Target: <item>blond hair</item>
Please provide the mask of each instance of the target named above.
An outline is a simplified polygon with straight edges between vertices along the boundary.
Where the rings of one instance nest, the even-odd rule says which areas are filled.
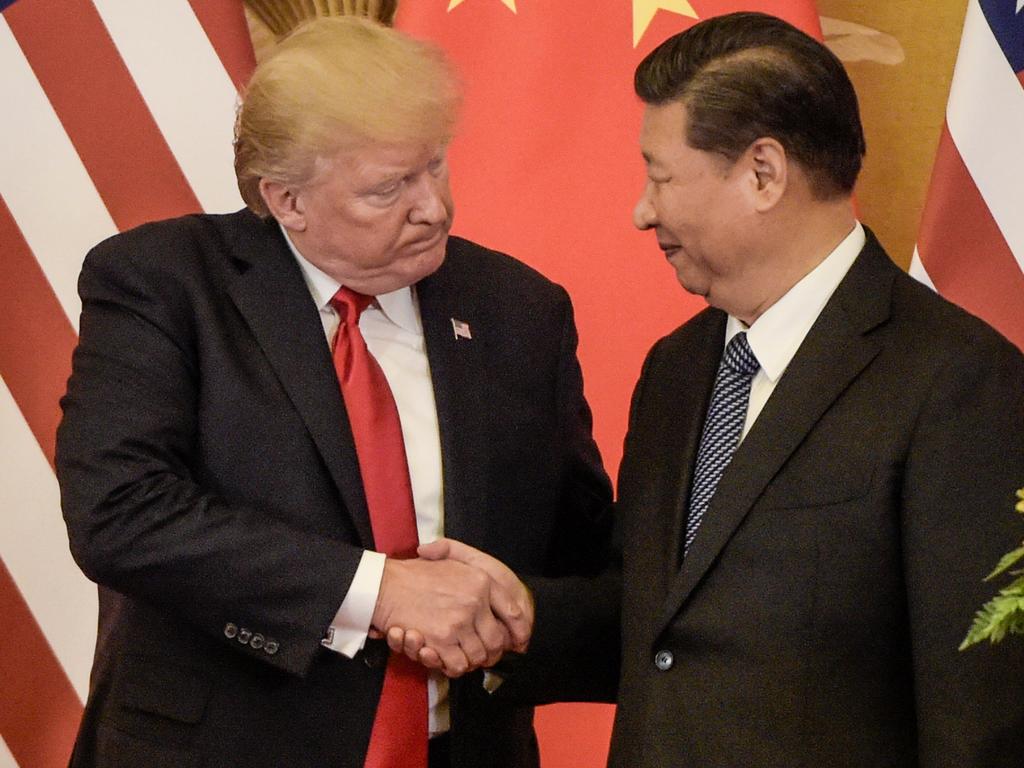
[[[258,189],[261,177],[296,186],[310,181],[318,158],[328,157],[344,147],[367,143],[447,142],[453,134],[460,93],[454,73],[438,48],[366,19],[344,16],[315,19],[296,28],[257,66],[238,111],[235,127],[235,172],[240,193],[247,206],[261,217],[270,214]]]

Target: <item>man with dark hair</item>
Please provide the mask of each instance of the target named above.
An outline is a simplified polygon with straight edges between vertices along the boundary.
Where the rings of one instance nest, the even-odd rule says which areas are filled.
[[[778,18],[765,19],[765,25],[751,26],[752,13],[720,17],[720,23],[695,26],[689,33],[671,38],[637,68],[634,80],[636,93],[646,105],[661,106],[674,102],[687,103],[689,146],[736,161],[755,139],[770,135],[785,145],[791,158],[800,163],[821,198],[851,194],[866,150],[856,97],[841,63],[835,58],[820,55],[821,44]]]
[[[854,91],[839,61],[822,45],[777,18],[742,12],[705,21],[661,44],[636,70],[636,91],[647,105],[640,139],[649,179],[634,214],[637,227],[652,231],[684,289],[704,296],[711,306],[652,347],[635,390],[620,477],[618,510],[623,526],[623,663],[610,763],[621,768],[968,767],[1019,766],[1024,755],[1024,646],[1011,644],[958,654],[958,643],[989,590],[980,579],[1019,533],[1013,530],[1012,491],[1024,481],[1024,356],[995,331],[906,276],[855,217],[850,198],[865,148]]]

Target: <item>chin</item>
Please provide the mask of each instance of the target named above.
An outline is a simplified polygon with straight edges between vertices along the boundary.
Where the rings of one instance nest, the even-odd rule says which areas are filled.
[[[417,283],[437,271],[444,262],[446,254],[445,241],[435,248],[411,258],[401,269],[400,274],[396,274],[395,281],[399,283],[395,289]]]
[[[433,249],[424,254],[417,267],[420,273],[420,279],[434,273],[443,263],[446,256],[447,236]]]
[[[688,293],[706,298],[709,296],[709,286],[705,281],[695,280],[683,274],[677,274],[677,279],[679,283]]]

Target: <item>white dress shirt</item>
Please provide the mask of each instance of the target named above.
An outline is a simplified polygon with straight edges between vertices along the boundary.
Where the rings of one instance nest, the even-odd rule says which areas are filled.
[[[761,366],[752,381],[746,417],[741,440],[747,435],[811,328],[865,244],[866,238],[862,225],[857,221],[852,230],[826,258],[761,315],[749,328],[740,320],[732,315],[728,317],[725,339],[726,344],[739,332],[746,331],[748,343]]]
[[[406,287],[377,297],[360,316],[359,328],[370,352],[383,370],[397,405],[408,465],[419,541],[424,544],[443,536],[443,483],[438,418],[418,303],[413,287]],[[367,550],[363,554],[354,578],[324,641],[325,647],[352,658],[365,645],[380,586],[386,555]],[[339,324],[339,317],[329,302],[341,285],[302,256],[282,229],[319,312],[327,343],[332,346]],[[448,684],[445,676],[433,673],[428,681],[430,735],[435,735],[449,730]]]

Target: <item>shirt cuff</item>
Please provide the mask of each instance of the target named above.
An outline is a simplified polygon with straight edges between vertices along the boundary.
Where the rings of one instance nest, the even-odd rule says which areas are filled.
[[[379,592],[386,558],[386,554],[365,550],[362,556],[358,568],[347,593],[327,632],[326,636],[321,642],[324,647],[352,658],[364,647],[367,638]]]
[[[494,694],[504,681],[504,677],[497,673],[490,670],[484,670],[483,675],[483,689],[489,694]]]

